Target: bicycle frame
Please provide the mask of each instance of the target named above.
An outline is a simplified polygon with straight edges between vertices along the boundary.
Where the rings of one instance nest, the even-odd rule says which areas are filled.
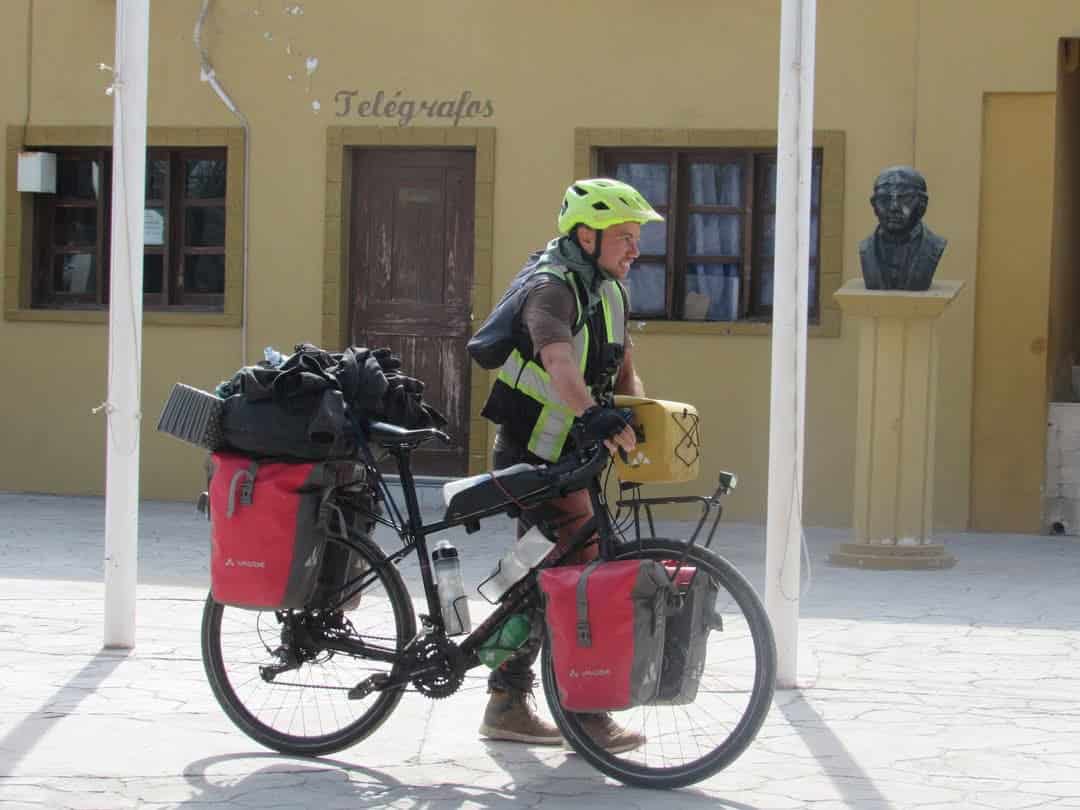
[[[371,514],[376,521],[393,529],[402,541],[402,548],[387,556],[386,565],[395,565],[415,551],[418,557],[428,613],[420,615],[424,635],[446,638],[444,620],[427,543],[428,536],[459,526],[478,528],[480,520],[508,510],[517,504],[511,497],[486,509],[457,519],[423,522],[411,467],[411,452],[419,444],[411,440],[383,445],[395,459],[406,509],[405,519],[365,443],[362,448],[368,468],[390,512],[390,519]],[[466,670],[479,666],[478,649],[510,615],[520,611],[536,599],[535,581],[538,569],[560,565],[596,537],[600,559],[610,559],[614,556],[616,532],[604,501],[600,470],[586,482],[594,515],[560,548],[558,555],[544,562],[512,587],[492,614],[456,645]],[[650,530],[656,536],[651,507],[658,505],[697,502],[703,504],[703,513],[677,566],[681,566],[702,529],[710,512],[715,509],[716,514],[705,545],[710,545],[721,515],[720,498],[734,488],[737,479],[732,473],[721,472],[716,491],[710,496],[685,496],[662,498],[642,498],[639,484],[622,484],[622,491],[633,490],[631,499],[616,501],[618,507],[630,507],[634,514],[635,540],[642,540],[639,512],[645,510]],[[391,649],[343,636],[321,638],[324,648],[393,664],[391,676],[373,676],[352,689],[350,696],[361,696],[373,690],[403,685],[425,670],[426,665],[403,671],[399,666],[405,656],[403,650]],[[360,576],[342,586],[339,605],[361,592],[374,578],[374,574]],[[342,538],[333,538],[348,546],[347,531]]]
[[[459,519],[423,523],[411,468],[411,446],[403,444],[387,448],[397,463],[407,516],[404,520],[384,478],[368,454],[368,466],[390,511],[390,520],[373,514],[376,521],[393,529],[402,541],[402,548],[387,556],[386,564],[395,565],[415,551],[418,557],[428,613],[419,615],[426,632],[445,637],[445,624],[427,544],[428,537],[451,528],[473,523],[507,510],[508,501]],[[536,569],[562,564],[574,553],[597,537],[600,555],[606,558],[613,552],[613,531],[607,511],[603,504],[599,477],[593,477],[588,486],[594,514],[562,548],[560,554],[544,563],[513,586],[501,600],[496,610],[457,645],[466,670],[482,665],[476,652],[509,615],[521,611],[535,596]],[[350,697],[361,697],[376,689],[385,689],[406,684],[424,669],[398,671],[398,665],[404,657],[402,650],[386,648],[345,636],[321,638],[323,648],[393,664],[394,669],[389,678],[379,679],[373,676],[350,690]],[[362,591],[374,578],[373,572],[353,579],[341,588],[341,604]],[[348,547],[348,539],[332,538]]]

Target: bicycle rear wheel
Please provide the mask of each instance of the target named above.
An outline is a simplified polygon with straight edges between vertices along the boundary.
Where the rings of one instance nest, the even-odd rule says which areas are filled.
[[[327,634],[389,650],[401,650],[415,634],[415,616],[409,595],[398,571],[371,539],[354,536],[353,541],[366,568],[365,585],[358,598],[349,601],[356,609],[342,611],[257,611],[221,605],[208,596],[204,609],[201,642],[204,667],[213,693],[230,719],[253,740],[282,753],[319,756],[346,748],[376,730],[402,699],[403,688],[374,692],[363,699],[349,700],[347,690],[374,673],[389,673],[392,664],[324,649],[314,639]],[[281,671],[269,680],[263,677],[264,667],[280,667],[288,661],[300,665]]]
[[[708,636],[703,675],[693,700],[678,705],[655,703],[610,713],[615,723],[646,738],[637,749],[616,754],[607,752],[589,736],[582,724],[583,716],[564,710],[559,702],[554,666],[549,645],[544,644],[542,660],[543,685],[552,716],[570,746],[600,771],[626,784],[654,788],[675,788],[693,784],[725,768],[743,752],[756,736],[769,710],[773,694],[776,668],[775,642],[766,612],[751,585],[730,563],[710,551],[692,546],[684,564],[697,567],[697,576],[710,576],[716,590],[717,627]],[[627,544],[618,551],[617,559],[653,559],[658,561],[679,559],[687,546],[683,541],[651,539]]]

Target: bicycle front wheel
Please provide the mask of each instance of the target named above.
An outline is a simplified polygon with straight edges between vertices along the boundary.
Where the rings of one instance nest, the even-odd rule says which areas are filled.
[[[364,569],[366,585],[345,611],[256,611],[223,605],[207,597],[202,621],[202,653],[205,670],[214,695],[230,719],[253,740],[282,753],[313,756],[336,752],[371,734],[398,705],[404,688],[377,691],[361,699],[348,699],[348,690],[372,674],[390,672],[391,663],[325,649],[317,639],[331,636],[351,642],[359,651],[366,645],[389,651],[400,651],[415,634],[415,616],[409,595],[398,571],[373,541],[353,536]]]
[[[611,713],[612,721],[644,741],[634,749],[615,754],[606,750],[586,731],[586,724],[596,725],[589,716],[568,712],[560,706],[553,659],[547,642],[543,648],[542,673],[544,690],[553,718],[571,747],[600,771],[626,784],[652,788],[678,788],[701,781],[726,767],[746,749],[758,732],[771,706],[776,670],[775,644],[769,620],[761,603],[749,582],[727,561],[704,548],[692,546],[683,565],[696,567],[698,576],[710,577],[709,600],[715,593],[714,628],[708,635],[704,652],[704,668],[695,693]],[[680,559],[687,546],[683,541],[650,539],[626,544],[617,553],[618,560],[647,559],[662,561]]]

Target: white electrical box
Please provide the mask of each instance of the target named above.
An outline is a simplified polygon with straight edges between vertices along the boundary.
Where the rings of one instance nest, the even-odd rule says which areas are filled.
[[[40,152],[20,152],[18,156],[17,185],[17,191],[22,192],[55,193],[57,178],[57,157],[54,153]]]

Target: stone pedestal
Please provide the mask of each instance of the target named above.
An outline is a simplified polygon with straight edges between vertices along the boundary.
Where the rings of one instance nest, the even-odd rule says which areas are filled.
[[[936,281],[927,292],[867,290],[861,278],[847,282],[834,296],[845,315],[858,321],[860,347],[859,352],[854,505],[854,542],[836,545],[829,559],[834,564],[876,569],[932,569],[952,567],[956,560],[939,544],[932,543],[934,473],[934,449],[938,351],[934,332],[937,320],[962,289],[963,281]]]

